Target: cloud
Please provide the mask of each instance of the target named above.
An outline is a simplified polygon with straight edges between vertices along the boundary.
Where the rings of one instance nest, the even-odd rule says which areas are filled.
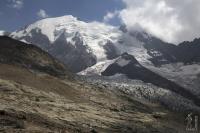
[[[16,9],[21,9],[23,7],[24,3],[24,1],[22,0],[9,0],[9,6]]]
[[[144,29],[148,32],[168,42],[177,43],[187,40],[192,40],[195,38],[200,37],[200,1],[198,0],[121,0],[125,3],[126,7],[126,8],[120,11],[119,16],[121,18],[122,22],[126,24],[129,28],[133,28],[137,25],[142,26],[140,27]]]
[[[46,18],[50,16],[46,13],[46,11],[42,9],[41,9],[37,12],[37,16],[40,18]]]
[[[113,19],[114,18],[118,16],[119,15],[119,11],[115,10],[117,11],[111,12],[107,12],[107,14],[103,17],[103,21],[106,23],[107,23]]]

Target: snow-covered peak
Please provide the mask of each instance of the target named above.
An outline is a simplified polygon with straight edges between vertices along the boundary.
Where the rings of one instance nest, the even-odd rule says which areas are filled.
[[[70,15],[69,16],[65,16],[53,18],[48,18],[40,20],[30,25],[23,28],[12,33],[11,35],[15,37],[16,38],[20,38],[20,37],[28,35],[31,36],[31,30],[37,29],[38,31],[36,32],[39,32],[40,29],[42,33],[48,37],[51,42],[54,42],[55,40],[55,33],[58,28],[63,26],[64,25],[74,23],[77,21],[77,18],[74,17]]]
[[[84,22],[79,20],[75,17],[74,17],[70,15],[69,16],[65,16],[53,18],[47,18],[36,22],[18,31],[12,32],[11,36],[17,39],[19,39],[25,36],[29,36],[31,37],[33,36],[32,31],[35,30],[39,33],[40,32],[44,35],[48,37],[49,41],[53,44],[59,36],[64,33],[65,36],[67,41],[69,41],[78,33],[79,33],[84,43],[84,45],[87,45],[96,56],[98,61],[106,60],[106,56],[105,52],[106,52],[103,47],[108,41],[113,41],[111,42],[116,43],[121,35],[122,34],[120,30],[116,27],[111,26],[103,23],[97,22]]]
[[[147,49],[144,46],[144,41],[138,39],[139,31],[137,31],[137,34],[130,34],[136,32],[129,32],[131,31],[123,32],[127,27],[122,28],[112,26],[104,23],[94,21],[92,22],[85,22],[80,20],[70,15],[69,16],[65,16],[53,18],[47,18],[36,22],[17,31],[13,32],[10,36],[14,38],[22,41],[31,43],[35,44],[56,57],[65,63],[68,64],[74,61],[74,65],[77,62],[84,62],[83,66],[85,66],[80,69],[90,67],[96,64],[98,65],[104,62],[108,62],[116,58],[123,53],[127,52],[127,53],[132,55],[142,64],[150,64],[152,63],[148,60],[152,57],[148,53]],[[148,39],[148,34],[143,34],[146,32],[141,32],[142,36],[146,39]],[[89,59],[91,61],[86,61]],[[76,58],[76,60],[72,59]]]

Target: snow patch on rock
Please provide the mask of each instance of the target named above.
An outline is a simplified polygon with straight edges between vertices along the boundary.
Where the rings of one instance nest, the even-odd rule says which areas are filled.
[[[112,64],[117,60],[115,59],[113,60],[109,60],[100,62],[93,66],[86,69],[81,72],[77,73],[80,75],[101,75],[102,72],[105,71],[108,66]]]
[[[118,59],[116,63],[120,66],[123,67],[129,64],[130,62],[130,60],[122,59],[119,60]]]

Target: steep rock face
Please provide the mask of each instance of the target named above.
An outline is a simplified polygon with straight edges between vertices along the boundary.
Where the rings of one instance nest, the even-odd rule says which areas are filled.
[[[184,42],[176,46],[171,44],[160,43],[156,43],[160,45],[159,47],[169,53],[167,54],[170,55],[172,60],[169,62],[165,64],[161,64],[161,65],[157,67],[158,66],[146,65],[145,67],[172,81],[182,86],[191,92],[199,97],[200,97],[200,89],[199,91],[200,84],[199,80],[200,80],[199,76],[200,72],[200,53],[199,55],[200,47],[200,39],[194,39],[194,41],[188,42]],[[151,46],[154,44],[150,45]]]
[[[179,52],[178,50],[177,52],[177,56],[183,61],[181,62],[192,64],[190,63],[196,62],[194,63],[199,63],[200,61],[200,38],[196,39],[195,39],[191,42],[184,42],[178,45]]]
[[[192,99],[195,103],[195,104],[199,105],[200,100],[197,96],[193,94],[189,91],[173,82],[151,71],[142,66],[133,56],[126,53],[123,53],[119,58],[115,60],[115,62],[108,66],[105,71],[101,73],[104,76],[112,76],[116,74],[123,74],[127,76],[127,77],[131,79],[135,79],[143,81],[147,83],[151,83],[157,86],[168,89],[185,97],[189,99]]]
[[[110,60],[114,59],[118,57],[120,52],[119,51],[121,50],[117,49],[118,48],[114,45],[116,44],[114,44],[110,41],[109,41],[102,47],[105,49],[105,53],[107,57],[108,60]]]
[[[56,76],[65,76],[68,72],[65,65],[55,59],[50,55],[39,48],[33,45],[28,45],[25,43],[12,39],[8,37],[0,37],[0,63],[2,63],[20,66],[38,71],[43,72]]]
[[[167,43],[155,37],[151,36],[148,38],[144,36],[145,34],[148,35],[148,34],[144,32],[142,35],[141,32],[131,32],[130,34],[135,37],[142,42],[146,43],[145,44],[144,47],[147,49],[148,53],[152,58],[150,59],[155,66],[158,66],[166,64],[175,63],[180,62],[188,64],[199,63],[200,61],[200,56],[199,52],[200,48],[200,39],[194,39],[194,40],[190,42],[186,41],[177,45],[173,44]]]
[[[95,64],[96,64],[96,58],[89,50],[88,46],[84,45],[84,43],[82,39],[81,40],[81,35],[77,32],[75,35],[72,39],[72,41],[75,43],[72,45],[66,41],[65,32],[63,32],[48,49],[48,52],[58,59],[59,59],[66,64],[67,64],[71,71],[76,72],[78,72],[86,68]]]
[[[149,35],[145,32],[130,32],[131,36],[133,36],[135,37],[142,42],[144,42],[144,46],[147,51],[148,55],[152,56],[151,57],[149,60],[156,66],[160,66],[164,64],[175,63],[173,62],[178,62],[180,61],[176,55],[177,50],[178,50],[177,46],[173,44],[167,43],[153,36],[147,36]]]

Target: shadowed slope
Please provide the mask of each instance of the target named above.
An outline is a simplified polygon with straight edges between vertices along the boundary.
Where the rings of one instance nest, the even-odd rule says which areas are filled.
[[[8,37],[2,36],[4,37],[0,37],[0,63],[22,66],[26,68],[41,72],[48,73],[48,74],[56,76],[61,77],[68,75],[69,77],[70,73],[67,70],[65,65],[64,65],[60,62],[56,60],[51,56],[47,53],[43,51],[39,48],[33,45],[24,43],[10,38]]]

